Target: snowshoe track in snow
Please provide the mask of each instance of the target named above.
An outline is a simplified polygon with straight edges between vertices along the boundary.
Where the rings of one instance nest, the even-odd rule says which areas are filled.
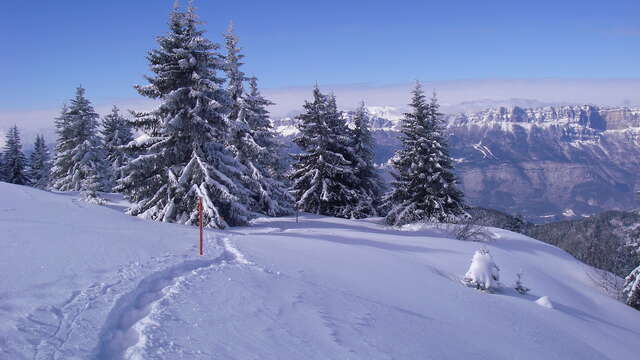
[[[231,245],[228,238],[215,240],[222,249],[222,253],[218,257],[211,259],[200,259],[188,260],[165,269],[154,272],[142,279],[132,291],[120,297],[110,312],[100,333],[98,345],[95,350],[95,359],[99,360],[126,359],[133,359],[144,358],[146,339],[144,331],[147,326],[155,324],[151,317],[153,313],[163,306],[163,302],[179,289],[181,283],[187,280],[189,276],[224,265],[252,265],[241,252]]]

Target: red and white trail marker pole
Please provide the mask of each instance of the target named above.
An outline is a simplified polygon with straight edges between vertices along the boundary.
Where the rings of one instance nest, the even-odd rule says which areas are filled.
[[[198,212],[199,232],[199,255],[202,256],[204,255],[203,248],[203,219],[202,210],[203,212],[202,200],[200,197],[198,200]]]

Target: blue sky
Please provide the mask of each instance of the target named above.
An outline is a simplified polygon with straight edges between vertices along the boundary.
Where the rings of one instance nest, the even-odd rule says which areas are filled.
[[[264,88],[306,87],[316,82],[322,85],[341,86],[360,84],[383,86],[407,83],[416,79],[435,81],[470,79],[587,78],[640,78],[640,0],[590,1],[464,1],[228,1],[196,0],[195,4],[211,39],[218,42],[229,21],[233,20],[247,57],[245,71],[258,76]],[[0,112],[58,107],[71,96],[79,83],[85,86],[90,98],[98,103],[138,97],[131,85],[144,82],[142,75],[147,71],[146,52],[156,46],[154,38],[166,32],[166,24],[173,0],[132,1],[128,0],[93,1],[65,0],[56,1],[7,0],[0,14],[1,77],[0,96]]]

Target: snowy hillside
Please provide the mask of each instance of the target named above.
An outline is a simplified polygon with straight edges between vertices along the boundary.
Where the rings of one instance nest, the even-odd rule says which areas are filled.
[[[640,334],[640,313],[601,294],[586,274],[587,267],[555,247],[503,230],[491,229],[496,240],[487,246],[499,268],[503,289],[493,295],[465,287],[461,281],[479,244],[454,240],[439,231],[413,227],[401,231],[387,228],[372,220],[356,221],[305,215],[297,225],[294,218],[258,219],[252,227],[207,232],[205,257],[196,256],[196,228],[149,222],[122,214],[122,204],[114,197],[108,207],[79,202],[74,195],[49,193],[0,182],[0,359],[523,359],[636,359]],[[520,295],[512,289],[516,273],[522,270],[530,294]]]

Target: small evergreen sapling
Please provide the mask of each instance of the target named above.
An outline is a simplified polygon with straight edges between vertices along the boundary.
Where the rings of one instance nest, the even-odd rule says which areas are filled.
[[[522,295],[526,295],[530,290],[530,289],[524,286],[522,280],[523,275],[522,271],[521,271],[516,274],[517,279],[516,280],[514,289],[519,293]]]

